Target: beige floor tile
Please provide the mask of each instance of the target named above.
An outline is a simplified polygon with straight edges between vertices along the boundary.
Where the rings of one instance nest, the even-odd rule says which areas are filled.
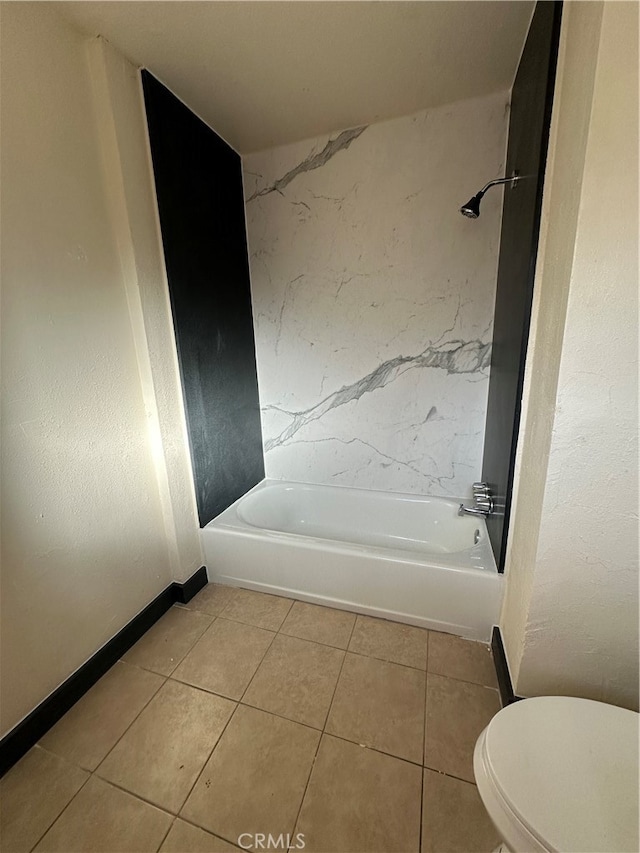
[[[97,775],[173,813],[178,812],[236,707],[234,702],[170,679],[161,689],[98,768]]]
[[[55,823],[35,849],[39,852],[60,853],[144,853],[157,850],[169,828],[172,819],[170,815],[93,776]]]
[[[371,658],[347,654],[326,726],[326,731],[354,742],[421,764],[422,759],[425,706],[425,673],[415,669]]]
[[[356,618],[355,614],[349,612],[303,602],[296,601],[289,612],[280,630],[284,634],[343,649],[347,648]]]
[[[427,767],[473,782],[473,752],[478,736],[501,707],[497,691],[486,687],[429,673],[427,677],[427,690],[425,752],[424,762]]]
[[[344,657],[344,651],[293,637],[277,635],[243,697],[243,702],[322,730],[327,716]]]
[[[222,613],[225,618],[234,620],[265,629],[275,631],[279,630],[293,603],[290,599],[243,589],[238,589]]]
[[[244,833],[286,834],[292,832],[321,734],[310,728],[246,706],[239,706],[218,744],[182,810],[183,817],[234,843],[238,843],[238,837]]]
[[[475,785],[437,772],[426,769],[424,773],[422,853],[490,853],[500,844],[500,838],[485,810]]]
[[[165,841],[160,849],[160,853],[235,853],[239,848],[213,835],[178,818],[173,825]]]
[[[426,671],[427,657],[428,630],[381,619],[358,615],[349,646],[349,651],[421,669]]]
[[[217,618],[173,673],[174,678],[233,699],[240,699],[276,634],[253,626],[246,625],[221,618]]]
[[[89,776],[87,772],[38,747],[34,747],[0,780],[0,849],[5,853],[20,853],[31,850],[79,790]]]
[[[163,677],[122,662],[117,662],[65,715],[40,741],[43,747],[85,768],[93,771],[112,748],[140,712],[165,681]]]
[[[306,853],[414,853],[419,848],[420,825],[421,768],[398,759],[323,734],[322,740],[295,831],[304,835]]]
[[[215,616],[220,615],[236,593],[237,588],[213,583],[208,583],[199,593],[184,606],[191,610],[198,610]]]
[[[497,688],[497,679],[490,648],[487,644],[464,639],[454,635],[430,631],[429,636],[428,667],[429,672],[494,688]]]
[[[169,676],[214,619],[211,615],[174,606],[123,656],[123,660],[136,666]]]

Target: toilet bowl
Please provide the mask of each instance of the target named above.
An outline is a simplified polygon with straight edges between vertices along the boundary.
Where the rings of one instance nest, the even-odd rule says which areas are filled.
[[[639,852],[638,807],[638,745],[640,716],[635,712],[591,700],[566,697],[538,697],[516,702],[502,709],[479,736],[474,753],[474,771],[478,790],[487,811],[507,847],[515,853],[551,851],[558,853],[618,853],[622,851]]]

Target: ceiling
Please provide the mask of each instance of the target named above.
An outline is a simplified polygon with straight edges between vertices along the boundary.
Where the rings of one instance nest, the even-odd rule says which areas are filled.
[[[101,34],[137,64],[145,66],[242,154],[384,119],[409,114],[425,108],[511,88],[533,10],[533,0],[448,0],[440,1],[331,0],[276,2],[269,0],[210,0],[206,2],[142,0],[109,1],[77,0],[55,4],[64,16],[89,35]]]

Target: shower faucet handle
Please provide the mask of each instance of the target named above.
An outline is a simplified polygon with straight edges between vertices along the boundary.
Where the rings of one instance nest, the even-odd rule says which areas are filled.
[[[473,496],[475,500],[484,499],[484,500],[488,499],[490,495],[490,491],[487,483],[481,482],[475,482],[472,487],[473,491]]]

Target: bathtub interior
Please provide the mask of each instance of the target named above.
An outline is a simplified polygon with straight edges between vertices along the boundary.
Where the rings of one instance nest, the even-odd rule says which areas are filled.
[[[254,490],[235,505],[238,518],[252,527],[330,540],[384,547],[430,555],[451,554],[471,550],[486,534],[485,526],[473,518],[457,516],[459,502],[437,498],[396,495],[364,490],[267,481],[269,490],[275,500],[265,500],[261,490]]]
[[[316,547],[336,546],[341,548],[380,552],[392,557],[419,561],[457,568],[495,572],[496,568],[484,520],[458,515],[459,501],[447,498],[385,493],[345,487],[324,486],[265,479],[212,521],[208,527],[241,530],[247,536],[284,538],[296,543],[315,543]]]

